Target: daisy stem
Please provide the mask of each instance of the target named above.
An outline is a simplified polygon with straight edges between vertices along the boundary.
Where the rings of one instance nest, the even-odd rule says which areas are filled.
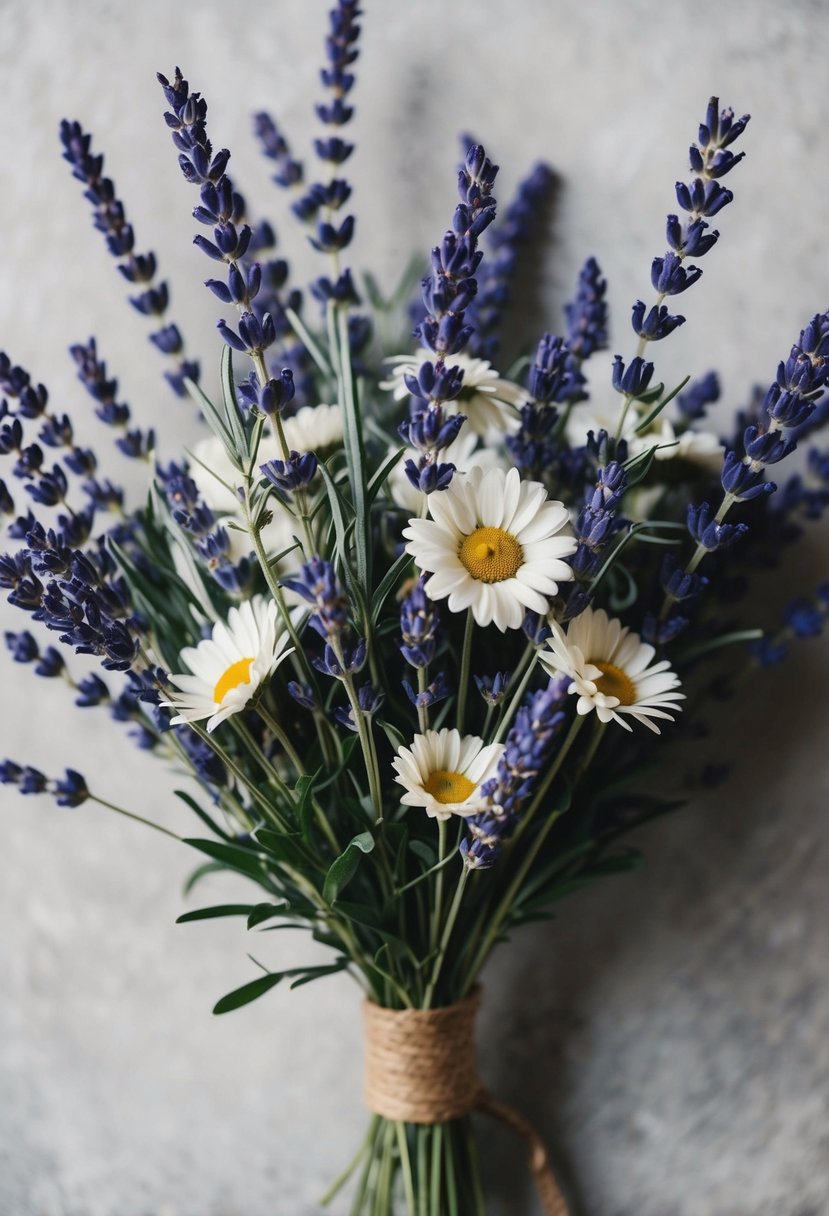
[[[254,801],[258,802],[264,812],[266,818],[285,832],[289,829],[275,811],[271,803],[260,791],[257,785],[251,783],[245,773],[223,747],[209,734],[196,723],[192,722],[188,724],[198,735],[215,753],[225,765],[241,783],[242,788],[248,789]]]
[[[474,627],[474,618],[470,607],[467,612],[460,671],[457,708],[457,729],[462,735],[465,715],[469,676],[472,642]]]
[[[446,819],[438,819],[438,859],[435,876],[435,891],[430,930],[430,949],[437,945],[441,925],[444,883],[444,862],[446,855],[447,823]]]
[[[513,879],[489,920],[487,930],[475,954],[461,992],[466,993],[475,981],[480,970],[498,938],[501,928],[511,909],[513,903],[547,836],[559,817],[550,813],[546,823],[542,826]],[[510,856],[514,856],[516,847],[550,789],[563,763],[574,743],[584,723],[584,716],[576,716],[566,737],[540,787],[527,810],[521,814],[519,825],[509,844]]]
[[[238,714],[230,720],[234,729],[242,741],[250,756],[262,771],[270,784],[274,786],[290,806],[295,801],[288,786],[281,778],[253,737],[249,729]],[[287,823],[282,825],[288,830]]]
[[[285,733],[271,714],[260,702],[256,707],[256,711],[283,747],[295,769],[298,776],[307,776],[304,764]],[[312,805],[320,826],[329,843],[334,850],[337,857],[342,852],[335,834],[320,804],[316,797],[312,797]]]
[[[378,820],[382,815],[382,801],[378,759],[371,729],[367,725],[357,694],[352,675],[345,670],[345,661],[339,643],[332,643],[337,659],[343,671],[342,680],[348,695],[362,750],[369,784],[370,797]]]
[[[422,1008],[426,1009],[430,1008],[435,989],[441,972],[454,926],[457,919],[470,869],[464,864],[446,921],[432,975],[424,997]]]
[[[261,538],[261,529],[253,520],[251,508],[250,488],[251,481],[249,476],[245,483],[245,518],[248,532],[251,537],[261,569],[269,589],[277,605],[285,627],[296,650],[291,662],[304,678],[310,677],[311,672],[298,635],[291,620],[282,589],[274,575]]]
[[[299,776],[306,775],[305,767],[302,761],[285,732],[273,716],[260,700],[254,707],[258,715],[280,743],[294,768]]]
[[[429,718],[428,707],[424,705],[418,705],[417,708],[419,729],[421,733],[425,733],[429,728]],[[427,668],[421,666],[418,670],[418,691],[421,695],[425,692],[428,680]]]
[[[120,815],[149,827],[180,842],[183,838],[176,833],[155,822],[129,811],[90,792],[88,800],[93,802]]]

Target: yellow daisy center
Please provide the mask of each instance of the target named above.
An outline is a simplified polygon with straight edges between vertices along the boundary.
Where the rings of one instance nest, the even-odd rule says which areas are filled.
[[[254,657],[246,657],[239,660],[227,668],[215,684],[213,696],[216,703],[220,704],[228,693],[240,685],[248,682],[250,677],[250,669],[254,661]]]
[[[524,561],[522,548],[515,536],[505,530],[494,527],[480,527],[464,538],[457,552],[462,563],[473,578],[488,583],[498,582],[514,577]]]
[[[475,789],[475,784],[464,775],[455,771],[437,770],[430,774],[424,783],[424,789],[441,804],[458,803],[464,802]]]
[[[598,691],[605,695],[617,698],[620,704],[624,706],[635,704],[637,697],[637,693],[635,683],[622,668],[604,661],[590,660],[591,664],[599,669],[602,675],[595,681]]]

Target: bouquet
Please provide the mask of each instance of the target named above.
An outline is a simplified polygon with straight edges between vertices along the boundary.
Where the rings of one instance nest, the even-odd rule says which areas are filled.
[[[605,277],[594,258],[586,260],[561,324],[527,333],[502,376],[504,320],[515,310],[514,275],[519,252],[537,235],[553,174],[539,163],[500,211],[496,168],[481,145],[465,139],[456,206],[428,259],[415,258],[391,294],[346,264],[354,227],[347,176],[360,15],[356,0],[338,0],[330,15],[314,168],[297,158],[271,116],[256,114],[255,135],[320,260],[320,276],[300,292],[266,222],[253,216],[208,135],[207,102],[178,71],[159,78],[180,170],[193,187],[196,242],[212,269],[206,285],[221,304],[219,368],[203,370],[189,355],[153,252],[139,252],[128,214],[89,134],[77,120],[60,124],[61,147],[139,314],[146,316],[170,393],[196,404],[203,428],[188,451],[172,455],[134,420],[93,338],[70,349],[80,379],[121,458],[146,465],[147,497],[133,504],[32,374],[0,354],[1,506],[11,547],[0,558],[0,585],[37,626],[4,635],[15,659],[42,677],[68,680],[81,710],[105,706],[144,750],[180,771],[195,827],[184,843],[201,858],[189,888],[219,869],[238,877],[239,902],[190,909],[181,922],[240,916],[251,931],[302,928],[331,952],[327,962],[259,972],[216,1003],[224,1015],[272,991],[348,972],[364,997],[367,1135],[325,1201],[349,1183],[353,1216],[485,1212],[472,1112],[491,1114],[523,1138],[546,1213],[568,1211],[536,1131],[483,1087],[473,1049],[480,972],[496,946],[578,886],[636,864],[623,834],[676,804],[658,770],[714,684],[778,662],[791,639],[820,633],[829,603],[827,587],[789,605],[781,622],[759,620],[749,578],[766,554],[821,515],[827,501],[829,457],[818,449],[781,481],[775,469],[829,414],[829,313],[814,315],[723,438],[707,428],[706,412],[720,393],[715,372],[664,385],[650,351],[684,322],[673,301],[701,279],[698,261],[715,248],[748,120],[710,100],[666,226],[667,250],[651,262],[652,299],[636,301],[609,382],[589,392],[586,364],[609,344]],[[6,758],[0,780],[26,794],[49,791],[63,807],[94,803],[174,835],[140,808],[115,806],[90,774],[50,774]],[[65,650],[97,658],[106,675],[78,672]]]

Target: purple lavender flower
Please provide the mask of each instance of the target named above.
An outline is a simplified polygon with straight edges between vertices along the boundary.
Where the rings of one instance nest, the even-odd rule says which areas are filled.
[[[536,791],[539,777],[547,765],[553,744],[566,718],[562,708],[566,698],[566,681],[551,680],[546,689],[526,695],[506,739],[505,749],[498,766],[496,776],[481,789],[487,800],[487,809],[465,820],[470,834],[462,843],[461,852],[467,867],[478,869],[491,867],[497,861],[501,848],[514,831],[524,806]]]
[[[493,253],[485,262],[478,293],[467,310],[467,318],[475,328],[468,347],[470,355],[493,362],[497,355],[501,340],[500,330],[506,307],[509,303],[521,248],[535,239],[544,207],[552,194],[556,178],[548,165],[540,162],[519,185],[515,196],[506,209],[502,222],[489,229],[490,243]]]
[[[183,340],[178,326],[165,319],[169,303],[169,289],[165,281],[156,282],[157,264],[154,252],[136,253],[133,228],[127,219],[123,204],[118,198],[112,180],[103,174],[104,158],[91,152],[91,135],[85,132],[79,123],[64,119],[60,126],[60,138],[64,148],[63,158],[72,166],[73,175],[87,186],[83,196],[92,204],[94,225],[103,234],[110,254],[116,259],[119,271],[125,279],[139,289],[129,302],[144,315],[157,318],[162,326],[150,335],[150,339],[159,351],[173,360],[174,370],[165,373],[165,377],[179,397],[187,396],[184,379],[199,380],[199,364],[186,358]]]

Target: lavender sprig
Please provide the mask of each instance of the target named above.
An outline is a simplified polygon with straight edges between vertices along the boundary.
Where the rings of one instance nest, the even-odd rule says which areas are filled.
[[[477,240],[495,218],[495,201],[491,191],[499,168],[489,161],[482,146],[473,144],[459,173],[458,188],[461,201],[455,208],[452,228],[432,251],[432,272],[422,282],[421,286],[426,315],[415,328],[415,335],[437,358],[422,363],[416,375],[406,374],[405,382],[411,396],[410,418],[402,423],[399,431],[407,444],[418,447],[422,454],[418,462],[409,461],[405,470],[412,484],[429,492],[446,488],[455,469],[451,464],[438,464],[438,453],[455,439],[464,420],[464,415],[446,416],[442,404],[458,397],[463,386],[463,368],[447,361],[465,349],[474,330],[466,321],[466,312],[477,294],[476,273],[482,259]]]
[[[730,545],[744,533],[745,528],[732,529],[723,522],[734,504],[753,500],[776,491],[776,484],[766,479],[766,469],[790,455],[796,448],[795,434],[813,415],[829,381],[829,311],[814,317],[792,348],[788,359],[779,363],[776,376],[766,392],[756,418],[745,427],[739,448],[726,448],[721,475],[723,498],[715,515],[707,502],[689,510],[689,531],[698,544],[686,566],[681,566],[670,554],[663,562],[661,582],[665,595],[658,626],[651,629],[659,640],[666,640],[665,631],[671,632],[670,615],[674,603],[695,598],[706,583],[696,570],[706,554]]]
[[[732,108],[719,109],[719,99],[713,96],[709,102],[705,122],[699,126],[698,141],[690,147],[689,158],[693,178],[689,183],[676,182],[676,195],[679,206],[688,216],[682,220],[674,213],[667,216],[666,232],[669,249],[664,255],[654,257],[651,268],[651,282],[658,296],[649,309],[642,300],[635,301],[632,310],[632,326],[639,339],[636,354],[627,366],[618,355],[614,364],[613,387],[623,396],[616,439],[622,436],[630,404],[646,394],[653,372],[653,364],[642,358],[648,343],[663,339],[685,322],[685,317],[672,311],[662,302],[689,289],[703,275],[699,266],[685,266],[687,258],[700,258],[710,251],[719,239],[719,231],[711,229],[708,221],[733,200],[733,192],[719,183],[743,158],[745,153],[735,154],[728,149],[745,129],[750,119],[749,114],[735,120]]]
[[[103,234],[110,254],[116,259],[119,271],[129,283],[141,287],[136,295],[128,297],[133,307],[143,315],[155,318],[164,324],[150,334],[150,340],[161,353],[173,360],[175,370],[165,372],[165,378],[179,397],[188,396],[184,380],[198,381],[200,373],[198,362],[186,358],[184,341],[177,325],[166,319],[170,296],[168,283],[157,280],[157,261],[154,252],[136,253],[134,231],[126,216],[124,205],[117,196],[113,181],[104,175],[104,157],[91,151],[91,135],[85,132],[78,122],[64,119],[60,126],[60,138],[64,148],[63,158],[72,166],[73,176],[85,184],[84,196],[92,205],[94,226]]]
[[[485,262],[479,292],[467,310],[467,317],[475,327],[468,346],[470,355],[494,362],[501,343],[500,329],[505,310],[510,301],[520,249],[535,238],[541,212],[555,181],[552,169],[544,163],[538,163],[527,177],[520,182],[515,196],[506,209],[503,221],[490,229],[490,239],[493,255]]]
[[[461,843],[460,850],[467,867],[473,869],[488,868],[495,864],[504,845],[515,830],[526,802],[536,791],[540,774],[547,766],[553,744],[566,718],[562,708],[567,695],[562,681],[550,681],[546,689],[528,694],[519,709],[506,739],[505,749],[498,766],[497,774],[481,788],[489,806],[486,810],[465,820],[470,834]]]

